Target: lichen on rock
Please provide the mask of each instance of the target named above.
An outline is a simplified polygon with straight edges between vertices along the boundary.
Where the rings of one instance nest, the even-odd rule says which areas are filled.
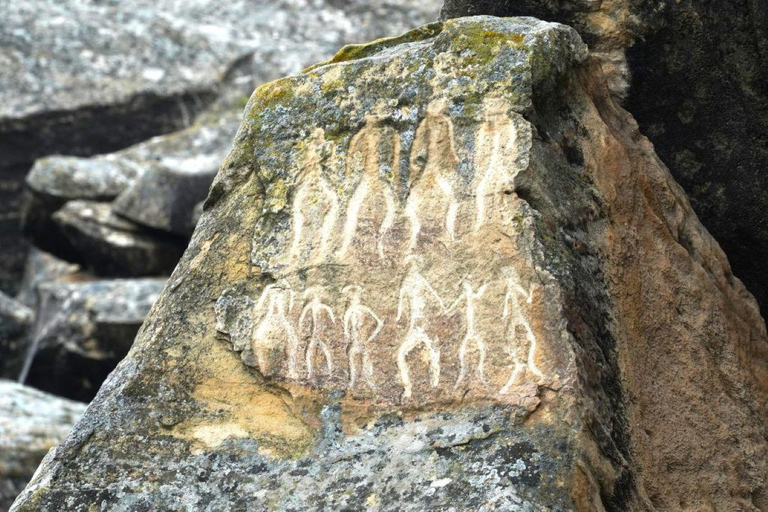
[[[723,254],[692,212],[687,201],[628,115],[613,104],[599,72],[574,29],[529,18],[476,17],[447,21],[398,38],[344,50],[336,58],[254,91],[232,151],[216,177],[190,246],[145,323],[130,354],[113,373],[70,438],[48,458],[13,510],[53,510],[65,503],[70,507],[290,510],[649,510],[659,474],[675,475],[675,463],[704,483],[717,463],[723,488],[701,487],[701,494],[721,508],[740,507],[765,490],[766,334],[755,303],[731,272]],[[673,433],[715,424],[719,426],[682,439]],[[710,371],[696,374],[684,361],[698,361]]]

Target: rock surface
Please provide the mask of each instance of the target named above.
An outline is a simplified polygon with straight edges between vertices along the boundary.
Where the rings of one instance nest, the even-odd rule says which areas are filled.
[[[27,247],[18,230],[20,192],[26,172],[37,158],[53,154],[85,156],[119,150],[154,136],[188,127],[215,97],[233,90],[249,94],[255,85],[293,73],[334,53],[342,44],[359,42],[398,33],[437,18],[439,0],[426,0],[415,5],[408,0],[388,0],[372,3],[362,0],[236,0],[223,3],[206,0],[133,0],[116,2],[95,0],[19,0],[0,4],[0,158],[0,290],[15,294]],[[32,215],[42,222],[63,204],[44,203],[45,209]],[[42,247],[50,252],[65,241],[56,237]],[[43,223],[33,232],[45,232],[53,225]],[[78,195],[76,199],[108,199]],[[68,259],[73,253],[60,253]]]
[[[31,326],[34,316],[33,310],[0,292],[0,355],[0,378],[17,378],[25,352],[25,338]]]
[[[139,226],[114,214],[108,202],[72,201],[53,215],[53,220],[76,252],[78,261],[83,261],[86,267],[98,276],[123,276],[127,277],[168,275],[172,271],[184,250],[186,243],[186,239],[145,231]]]
[[[0,510],[7,510],[32,476],[46,453],[61,442],[69,432],[72,426],[85,410],[85,405],[56,397],[12,382],[0,380]]]
[[[697,219],[683,193],[628,114],[614,105],[599,71],[574,29],[535,20],[477,17],[427,26],[398,38],[343,49],[332,61],[259,88],[252,96],[234,148],[215,181],[190,246],[127,356],[108,380],[71,437],[51,454],[14,506],[14,511],[159,508],[277,510],[761,510],[766,499],[768,384],[768,338],[755,301],[732,274],[723,252]]]
[[[568,24],[576,28],[602,63],[616,96],[625,98],[624,105],[636,118],[643,133],[650,139],[659,155],[690,197],[695,211],[726,252],[737,276],[743,280],[765,312],[768,308],[768,279],[762,265],[768,258],[768,177],[764,171],[768,164],[768,0],[737,2],[642,0],[638,1],[618,0],[557,2],[549,0],[445,0],[442,17],[488,14],[503,16],[528,15]]]
[[[26,365],[21,372],[23,381],[37,388],[76,400],[85,401],[92,399],[101,383],[127,353],[144,319],[165,285],[164,279],[122,279],[78,283],[48,282],[38,286],[39,297],[35,327],[30,336]]]

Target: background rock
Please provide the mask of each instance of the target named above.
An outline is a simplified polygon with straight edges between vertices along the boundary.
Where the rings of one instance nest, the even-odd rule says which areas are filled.
[[[129,280],[108,280],[79,283],[51,282],[40,285],[38,289],[39,299],[35,326],[30,338],[26,364],[21,373],[22,381],[39,389],[79,401],[89,401],[95,394],[99,386],[128,351],[145,317],[165,285],[164,279],[133,279]]]
[[[0,353],[2,357],[0,361],[0,378],[16,378],[24,356],[26,345],[24,340],[32,324],[34,314],[31,309],[0,292]]]
[[[127,277],[167,275],[173,270],[186,245],[186,239],[161,234],[144,230],[139,226],[114,214],[108,203],[81,201],[72,201],[54,214],[53,219],[76,252],[78,260],[84,262],[85,266],[97,276],[123,276]]]
[[[480,17],[430,25],[401,37],[343,49],[332,61],[259,88],[252,97],[234,147],[214,182],[192,242],[129,353],[101,390],[76,430],[47,460],[14,506],[15,511],[86,507],[95,502],[112,508],[424,510],[433,507],[544,510],[759,509],[765,495],[768,338],[755,301],[731,272],[726,257],[695,216],[687,199],[628,114],[613,104],[600,72],[573,29],[532,19],[496,19]],[[411,394],[402,364],[411,368]]]
[[[48,451],[63,440],[75,422],[85,410],[85,405],[56,397],[9,381],[0,380],[0,510],[7,510],[29,480]]]
[[[768,280],[762,267],[768,256],[768,178],[763,170],[768,166],[768,50],[768,1],[733,2],[640,0],[636,1],[620,0],[559,2],[548,0],[446,0],[442,13],[444,18],[480,14],[503,16],[527,15],[569,24],[578,30],[607,73],[612,90],[639,122],[642,132],[649,137],[659,155],[689,195],[695,210],[726,252],[736,273],[755,296],[763,311],[768,310]]]

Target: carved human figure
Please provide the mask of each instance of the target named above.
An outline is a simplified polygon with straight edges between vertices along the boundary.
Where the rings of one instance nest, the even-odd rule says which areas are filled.
[[[373,367],[370,355],[369,345],[379,334],[383,326],[383,321],[368,307],[363,304],[361,299],[362,287],[355,285],[348,285],[342,291],[348,298],[348,305],[344,315],[344,333],[347,346],[350,376],[349,387],[353,388],[356,383],[360,367],[361,365],[363,379],[372,391],[376,388],[373,376]],[[369,334],[365,331],[365,323],[369,318],[375,325]]]
[[[409,265],[409,269],[400,287],[396,321],[400,321],[406,302],[410,309],[410,318],[407,331],[402,340],[397,353],[397,363],[404,390],[403,399],[411,398],[412,392],[412,383],[406,358],[412,350],[421,345],[428,351],[430,370],[430,383],[433,388],[439,384],[440,364],[439,365],[440,353],[436,345],[426,332],[426,317],[425,313],[428,298],[432,298],[444,313],[446,308],[439,295],[421,274],[419,268],[422,260],[417,256],[411,255],[405,259]]]
[[[393,128],[384,124],[385,117],[367,113],[364,127],[351,139],[347,162],[348,176],[359,176],[359,181],[348,204],[341,246],[337,254],[342,257],[347,253],[356,233],[361,209],[367,203],[370,211],[375,211],[377,201],[383,201],[384,216],[379,225],[377,237],[377,250],[380,258],[384,259],[384,240],[395,220],[395,197],[391,186],[384,176],[388,173],[392,175],[398,167],[400,158],[400,140],[398,132]],[[382,148],[389,157],[386,162],[382,160]]]
[[[444,220],[444,229],[449,240],[455,240],[455,224],[458,211],[458,202],[455,196],[453,181],[459,161],[455,147],[453,126],[448,109],[448,101],[444,98],[438,98],[428,103],[426,116],[419,125],[415,134],[410,160],[410,192],[406,201],[405,212],[410,224],[410,238],[408,246],[411,250],[416,247],[422,226],[422,218],[429,217],[431,212],[437,212]]]
[[[479,300],[484,294],[488,284],[483,284],[479,289],[475,291],[469,279],[465,277],[462,281],[463,294],[447,309],[446,314],[449,315],[456,311],[460,303],[464,302],[465,308],[466,331],[459,348],[460,373],[455,385],[457,388],[466,376],[468,369],[466,359],[467,353],[473,344],[479,354],[478,355],[477,375],[480,382],[485,382],[484,371],[484,365],[486,354],[484,339],[477,332],[475,322],[475,301]]]
[[[318,347],[325,358],[328,377],[331,376],[333,372],[332,356],[323,335],[328,329],[329,325],[322,320],[324,314],[330,321],[330,325],[335,324],[335,317],[331,308],[322,302],[321,297],[322,290],[318,287],[310,287],[304,291],[303,297],[306,301],[299,318],[299,332],[304,332],[304,323],[307,318],[311,319],[311,324],[309,342],[306,349],[305,358],[307,369],[307,376],[310,381],[314,378],[314,358]]]
[[[338,218],[339,208],[339,199],[328,182],[323,175],[323,163],[327,157],[323,130],[318,127],[305,142],[305,149],[300,170],[301,174],[300,183],[296,190],[292,204],[292,217],[293,239],[290,251],[291,256],[298,257],[302,248],[302,240],[314,250],[312,261],[320,261],[328,254],[330,237],[334,226]],[[308,219],[318,215],[322,216],[318,233],[304,233]]]
[[[298,339],[296,333],[287,316],[293,308],[294,302],[294,294],[290,286],[284,279],[276,283],[266,286],[254,307],[255,317],[260,319],[254,328],[251,345],[260,370],[266,375],[270,374],[274,358],[277,351],[284,351],[287,356],[287,364],[289,377],[296,379],[298,375],[296,360],[298,348]]]
[[[530,291],[522,287],[516,269],[507,266],[503,270],[506,280],[506,292],[502,317],[508,318],[507,331],[512,344],[509,348],[509,352],[514,364],[513,370],[507,382],[499,392],[506,395],[515,383],[521,371],[527,366],[531,372],[541,379],[545,378],[544,374],[536,367],[535,360],[537,341],[519,299],[523,298],[527,304],[531,305],[536,285],[532,285]],[[528,347],[517,345],[517,327],[523,327]],[[527,347],[527,354],[524,352]]]
[[[474,229],[478,231],[487,220],[489,195],[492,198],[498,196],[506,183],[508,171],[515,159],[517,150],[517,130],[509,116],[509,105],[506,99],[496,96],[488,96],[484,101],[484,118],[477,131],[475,142],[475,163],[478,178],[475,193],[475,220]]]

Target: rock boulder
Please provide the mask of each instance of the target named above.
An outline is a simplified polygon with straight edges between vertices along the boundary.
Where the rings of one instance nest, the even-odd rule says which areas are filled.
[[[579,0],[564,2],[544,0],[446,0],[442,12],[444,18],[482,14],[501,16],[533,16],[570,25],[578,30],[607,74],[612,91],[637,120],[643,133],[651,140],[659,156],[688,194],[695,210],[704,224],[723,247],[736,273],[755,296],[764,312],[768,309],[768,280],[762,264],[768,259],[768,224],[764,221],[768,209],[768,136],[768,0],[737,2],[642,0]]]
[[[9,381],[0,380],[0,510],[7,510],[29,480],[48,451],[62,441],[85,409],[85,405],[56,397]]]
[[[47,460],[12,510],[86,510],[93,504],[116,509],[153,508],[283,510],[646,510],[661,509],[760,510],[766,498],[768,385],[768,336],[754,300],[732,273],[723,252],[695,216],[686,197],[629,116],[612,102],[602,75],[574,29],[533,19],[476,17],[429,25],[400,37],[343,49],[330,61],[259,88],[252,97],[234,147],[215,180],[191,244],[128,355],[104,385],[76,430]]]

